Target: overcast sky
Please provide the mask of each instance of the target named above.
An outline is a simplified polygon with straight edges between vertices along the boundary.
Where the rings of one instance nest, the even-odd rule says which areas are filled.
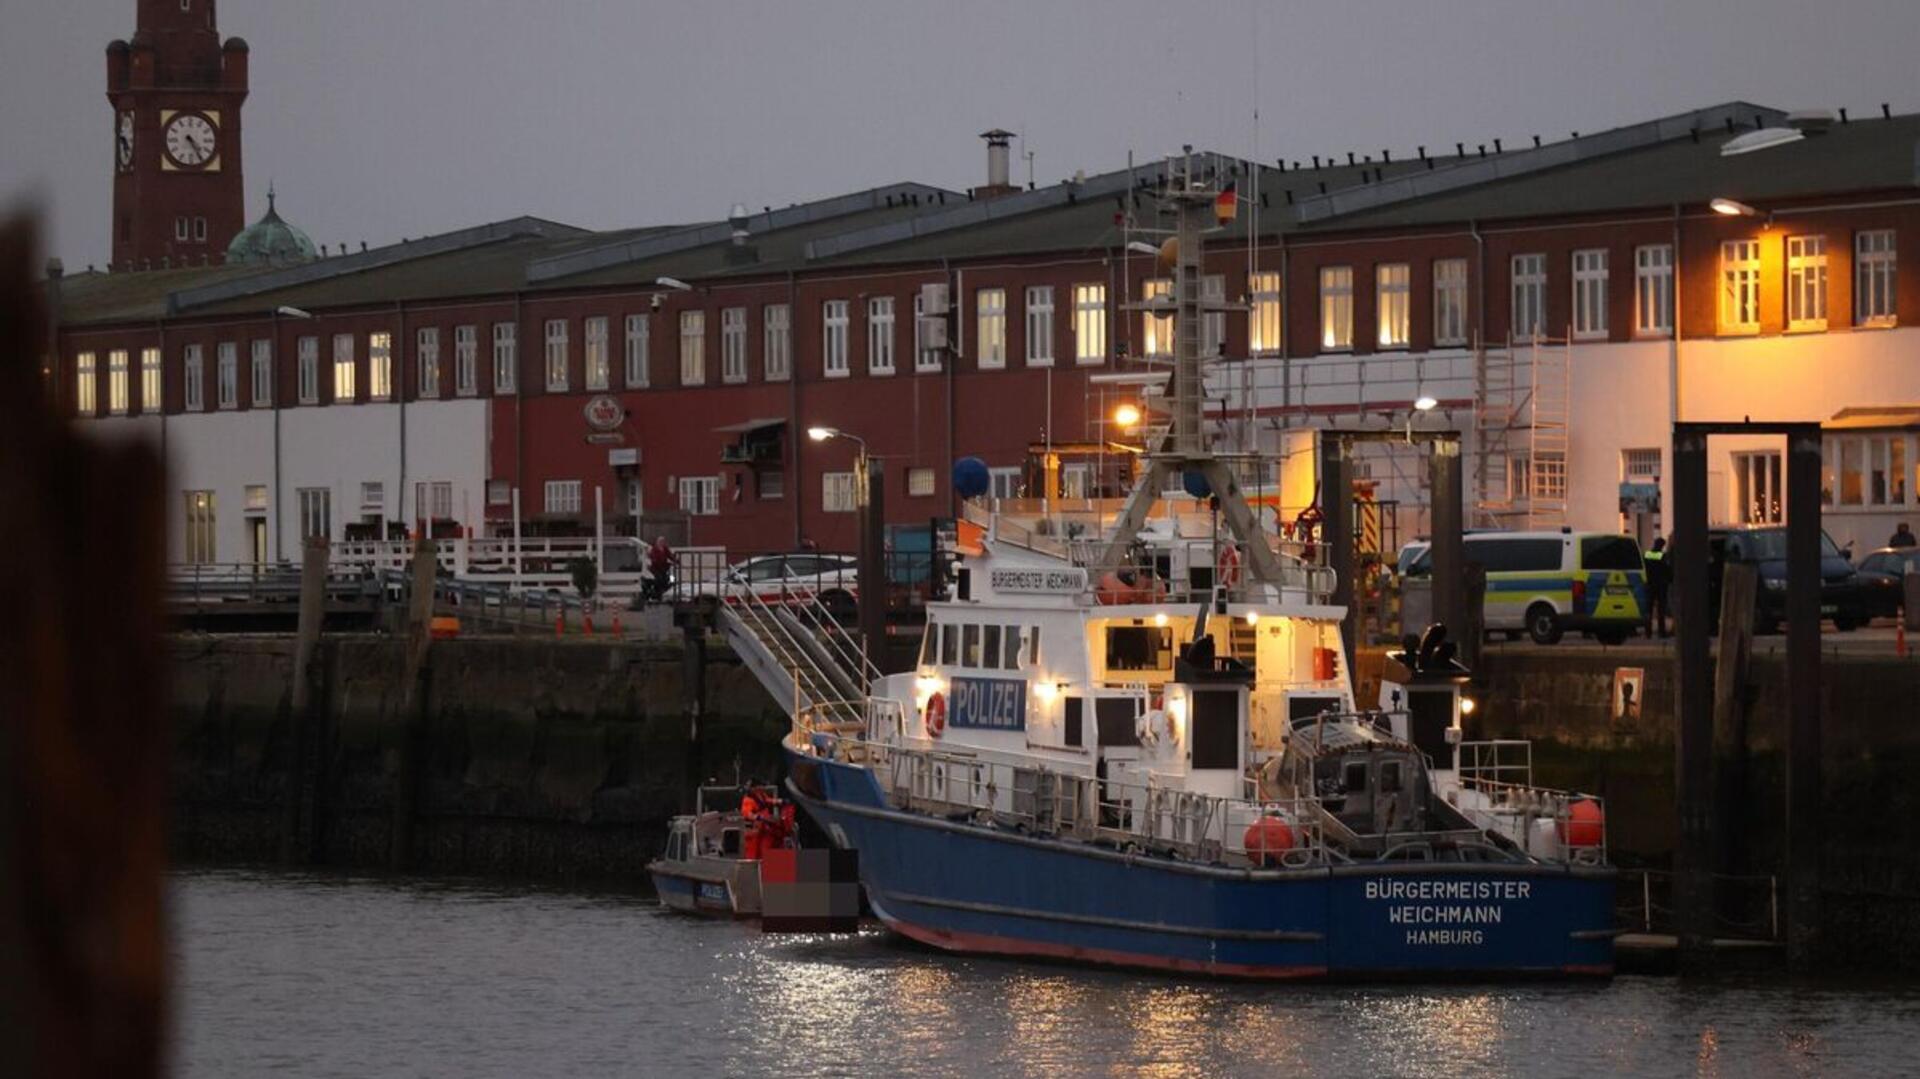
[[[252,44],[252,94],[244,110],[248,218],[263,212],[268,181],[278,184],[282,213],[325,244],[393,241],[527,213],[596,228],[722,217],[730,203],[784,204],[905,179],[961,188],[982,181],[980,132],[995,125],[1024,133],[1040,182],[1124,166],[1128,151],[1155,157],[1186,143],[1264,159],[1429,147],[1595,130],[1737,98],[1783,107],[1920,110],[1920,0],[1449,0],[1442,2],[1119,0],[831,0],[652,2],[637,0],[221,0],[221,30]],[[134,0],[0,0],[0,205],[35,199],[49,213],[50,247],[74,269],[107,260],[111,193],[111,110],[104,97],[104,45],[134,31]]]

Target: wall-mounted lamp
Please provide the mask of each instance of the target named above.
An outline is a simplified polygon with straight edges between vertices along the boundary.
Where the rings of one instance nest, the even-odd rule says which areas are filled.
[[[1720,197],[1715,197],[1710,202],[1710,208],[1717,213],[1728,216],[1740,216],[1751,217],[1758,216],[1758,212],[1754,207],[1736,200]]]

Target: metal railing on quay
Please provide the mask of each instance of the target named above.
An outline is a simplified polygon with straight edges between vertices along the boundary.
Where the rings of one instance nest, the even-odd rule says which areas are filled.
[[[1714,874],[1711,878],[1717,895],[1713,916],[1714,934],[1722,939],[1781,942],[1779,879],[1772,875],[1746,875]],[[1616,899],[1616,919],[1623,929],[1650,934],[1677,932],[1673,893],[1675,874],[1660,869],[1620,870]]]

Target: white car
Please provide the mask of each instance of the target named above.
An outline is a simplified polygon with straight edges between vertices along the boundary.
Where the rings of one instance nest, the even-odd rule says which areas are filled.
[[[837,614],[852,614],[858,592],[857,558],[850,556],[805,552],[759,556],[729,566],[723,581],[686,582],[675,586],[673,594],[678,602],[711,597],[735,603],[750,594],[767,603],[791,602],[817,597]]]

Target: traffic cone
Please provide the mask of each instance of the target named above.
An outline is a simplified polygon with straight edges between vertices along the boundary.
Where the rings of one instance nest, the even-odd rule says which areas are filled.
[[[565,633],[565,616],[563,611],[556,617],[555,626],[555,633],[556,637],[564,637]]]
[[[622,621],[617,612],[613,615],[612,624],[612,634],[617,638],[623,637]]]
[[[583,614],[584,634],[590,637],[594,635],[595,631],[592,619],[590,615]]]

